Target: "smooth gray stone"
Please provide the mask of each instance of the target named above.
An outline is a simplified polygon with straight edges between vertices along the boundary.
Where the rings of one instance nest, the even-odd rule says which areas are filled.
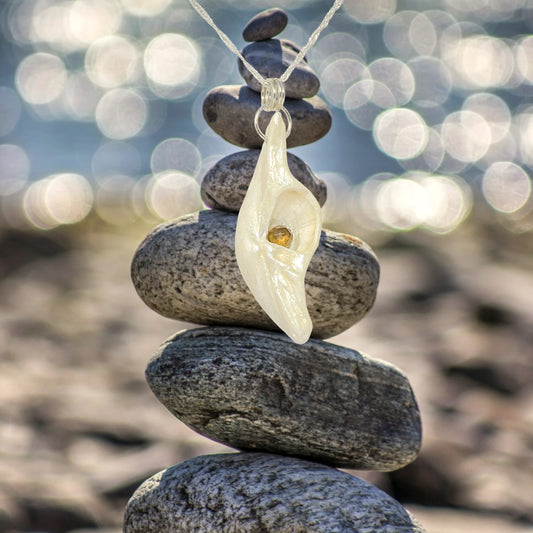
[[[272,38],[282,32],[285,28],[288,22],[288,16],[286,12],[279,8],[270,8],[259,13],[250,20],[245,27],[242,33],[243,39],[248,42],[260,41]]]
[[[131,269],[132,279],[138,294],[149,307],[166,317],[198,324],[243,326],[279,330],[255,300],[242,277],[235,256],[234,244],[237,215],[217,210],[205,210],[159,225],[141,243],[134,256]],[[354,237],[323,230],[318,248],[311,261],[306,276],[306,288],[307,304],[314,328],[311,336],[319,338],[331,337],[347,329],[364,317],[374,303],[379,277],[379,265],[375,256],[368,246]]]
[[[235,145],[246,148],[261,148],[263,141],[256,131],[254,124],[254,117],[261,104],[261,98],[259,94],[246,86],[233,85],[215,87],[207,94],[203,104],[203,114],[208,125],[219,135],[227,141]],[[286,99],[285,106],[292,117],[292,131],[287,140],[287,148],[304,145],[314,142],[325,136],[330,129],[332,119],[331,114],[325,102],[318,95],[306,100]],[[271,113],[262,112],[259,121],[261,131],[265,132]]]
[[[124,533],[393,533],[425,533],[423,529],[397,501],[367,482],[349,474],[312,462],[266,454],[241,453],[200,456],[164,470],[145,481],[136,491],[128,503],[125,515]]]
[[[202,200],[208,207],[230,211],[238,212],[241,206],[254,172],[260,152],[260,150],[247,150],[232,154],[218,161],[207,173],[202,180],[201,189]],[[327,189],[325,183],[313,173],[306,163],[293,154],[287,153],[288,165],[293,176],[311,191],[321,206],[325,203],[327,196]]]
[[[294,61],[300,49],[297,45],[285,39],[269,39],[264,41],[256,42],[246,46],[241,52],[245,59],[265,78],[280,78],[285,71]],[[316,95],[320,87],[319,79],[315,72],[306,62],[302,61],[296,67],[284,85],[286,98],[308,98]],[[239,58],[238,63],[239,71],[248,86],[255,91],[261,93],[261,86]]]
[[[283,334],[243,328],[209,327],[184,331],[166,341],[148,364],[146,378],[155,396],[171,413],[200,434],[237,449],[276,453],[309,459],[334,466],[367,470],[389,471],[401,468],[414,460],[419,452],[421,441],[421,424],[419,410],[407,377],[393,365],[366,357],[355,351],[323,341],[311,340],[303,345],[295,344]]]

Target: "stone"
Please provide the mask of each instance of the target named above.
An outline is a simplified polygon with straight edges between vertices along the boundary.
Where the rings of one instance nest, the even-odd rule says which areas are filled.
[[[245,47],[241,52],[243,56],[265,79],[272,78],[280,78],[285,71],[294,61],[300,49],[297,45],[285,39],[269,39],[261,42],[255,42]],[[286,98],[308,98],[316,95],[320,87],[319,79],[315,72],[304,60],[297,65],[284,85]],[[238,63],[239,71],[248,86],[255,91],[261,93],[261,86],[239,58]]]
[[[250,20],[245,27],[242,33],[243,39],[248,42],[261,41],[272,38],[282,32],[285,28],[288,22],[288,16],[286,12],[279,8],[270,8],[259,13]]]
[[[238,212],[241,206],[254,172],[260,152],[260,150],[247,150],[234,153],[218,161],[207,173],[204,177],[201,186],[202,201],[209,207],[229,211]],[[327,189],[325,183],[313,173],[309,166],[301,159],[289,152],[287,156],[289,168],[294,177],[310,190],[317,200],[322,207],[327,199]]]
[[[132,496],[126,507],[124,533],[188,533],[192,532],[241,533],[424,533],[423,529],[398,502],[369,483],[349,474],[316,463],[266,454],[241,453],[201,456],[171,467],[155,475],[143,483]]]
[[[162,224],[152,230],[140,245],[133,258],[131,272],[134,285],[141,299],[152,309],[166,317],[199,324],[243,326],[274,330],[278,329],[257,303],[243,280],[236,261],[234,243],[237,215],[217,210],[204,210]],[[306,282],[307,305],[314,327],[312,337],[325,338],[339,334],[363,318],[374,303],[379,279],[379,265],[375,256],[367,245],[355,237],[323,230],[320,242],[307,271]]]
[[[183,331],[166,341],[148,364],[145,376],[156,397],[171,413],[200,434],[237,449],[267,452],[304,458],[334,466],[366,470],[392,471],[401,468],[414,460],[419,452],[421,441],[421,426],[419,410],[408,380],[404,374],[393,365],[366,357],[356,351],[319,340],[311,340],[302,345],[295,344],[283,334],[243,328],[211,327]]]
[[[246,86],[233,85],[215,87],[207,94],[203,104],[203,114],[208,125],[219,135],[227,141],[235,145],[246,148],[261,148],[263,141],[256,131],[254,124],[254,117],[261,104],[261,98],[259,94]],[[315,142],[326,135],[330,128],[332,119],[331,114],[325,102],[318,95],[306,100],[286,99],[285,106],[292,118],[292,131],[287,140],[287,148],[304,145]],[[260,130],[264,132],[269,121],[270,113],[262,112],[259,120]]]

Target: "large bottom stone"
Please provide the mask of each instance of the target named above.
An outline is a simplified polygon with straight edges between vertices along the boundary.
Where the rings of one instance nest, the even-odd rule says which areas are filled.
[[[270,452],[307,458],[335,466],[375,470],[394,470],[406,465],[417,457],[421,441],[421,425],[418,407],[407,378],[393,365],[368,358],[355,351],[322,341],[312,340],[303,345],[297,345],[281,334],[241,328],[198,328],[182,332],[164,343],[147,367],[146,376],[153,393],[173,414],[196,431],[212,439],[239,449]]]
[[[368,483],[349,474],[315,463],[272,455],[247,453],[243,454],[227,454],[198,457],[160,472],[143,483],[132,496],[126,509],[124,533],[351,533],[424,533],[423,529],[398,502]]]
[[[134,256],[131,269],[133,282],[139,295],[149,307],[167,317],[198,324],[243,326],[279,330],[257,303],[241,275],[235,256],[235,230],[238,215],[215,210],[206,210],[179,218],[156,227],[140,245]],[[312,337],[325,338],[339,334],[363,318],[374,303],[379,279],[379,265],[375,256],[367,245],[355,237],[323,230],[320,242],[307,271],[305,288],[308,308],[313,324]]]

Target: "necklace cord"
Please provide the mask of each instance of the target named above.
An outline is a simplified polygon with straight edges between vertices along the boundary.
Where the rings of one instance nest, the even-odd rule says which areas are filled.
[[[261,85],[263,87],[267,86],[267,81],[244,57],[228,36],[219,28],[204,8],[199,4],[198,0],[189,0],[190,4],[197,12],[215,31],[223,42],[232,52],[238,56],[248,70]],[[315,44],[321,32],[326,28],[334,14],[342,5],[344,0],[336,0],[324,17],[322,21],[309,38],[307,43],[300,51],[292,63],[287,68],[280,78],[281,82],[285,83],[288,79],[294,70],[303,59],[312,46]]]

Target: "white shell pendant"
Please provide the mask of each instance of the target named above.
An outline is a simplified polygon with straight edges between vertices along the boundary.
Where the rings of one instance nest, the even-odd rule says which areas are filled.
[[[281,114],[278,110],[273,115],[265,134],[265,138],[255,171],[238,216],[235,239],[236,258],[243,277],[254,297],[271,319],[296,343],[303,344],[309,339],[313,325],[306,306],[305,277],[308,265],[319,243],[322,218],[320,206],[310,191],[293,177],[288,167],[286,149],[286,129]]]

